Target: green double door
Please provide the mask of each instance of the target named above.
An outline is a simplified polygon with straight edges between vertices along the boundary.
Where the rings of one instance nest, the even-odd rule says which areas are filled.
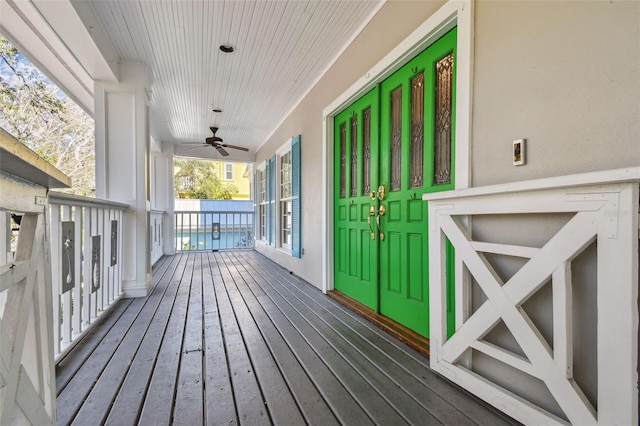
[[[453,29],[408,63],[335,117],[334,198],[334,283],[335,289],[427,338],[429,327],[428,284],[428,230],[427,203],[421,200],[424,193],[453,189],[454,177],[455,48],[457,32]]]

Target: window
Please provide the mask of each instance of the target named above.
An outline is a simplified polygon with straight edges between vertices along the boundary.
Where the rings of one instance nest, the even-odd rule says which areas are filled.
[[[224,166],[224,179],[227,180],[233,180],[233,163],[225,163]]]
[[[300,136],[296,136],[290,140],[271,157],[258,167],[255,176],[255,190],[257,194],[256,208],[258,240],[271,246],[290,253],[294,257],[302,257],[301,240],[300,177]]]
[[[266,232],[266,224],[267,220],[266,216],[268,200],[266,194],[266,174],[264,168],[258,170],[257,175],[257,184],[258,217],[258,238],[261,240],[266,240],[267,237]]]
[[[291,169],[291,151],[289,146],[289,150],[280,156],[279,160],[280,180],[279,208],[280,218],[280,247],[291,249],[292,214],[292,192]]]

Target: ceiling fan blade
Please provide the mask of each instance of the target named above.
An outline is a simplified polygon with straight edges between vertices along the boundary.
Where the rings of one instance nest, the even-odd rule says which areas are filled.
[[[249,149],[244,147],[227,144],[222,145],[227,148],[229,148],[243,151],[248,152],[249,150]]]
[[[218,145],[215,146],[215,147],[218,151],[219,152],[224,156],[229,156],[229,154],[222,146]]]

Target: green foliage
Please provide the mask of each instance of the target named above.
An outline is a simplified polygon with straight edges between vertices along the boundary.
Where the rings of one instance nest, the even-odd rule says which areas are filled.
[[[92,118],[72,101],[27,60],[8,40],[0,37],[0,126],[63,172],[72,178],[73,192],[80,195],[92,196],[95,192],[95,167],[94,122]]]
[[[193,199],[222,199],[229,200],[240,191],[237,186],[231,183],[222,183],[217,174],[213,162],[204,160],[183,159],[177,158],[174,161],[174,175],[175,193],[178,198]]]

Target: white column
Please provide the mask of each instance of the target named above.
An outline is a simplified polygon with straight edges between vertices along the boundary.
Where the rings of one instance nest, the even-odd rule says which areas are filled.
[[[174,155],[174,145],[171,143],[160,143],[161,152],[152,152],[152,175],[151,179],[152,187],[152,208],[164,211],[163,220],[163,240],[164,244],[163,251],[164,255],[171,255],[175,254],[174,193],[174,181],[173,177],[174,173],[173,165]]]
[[[150,207],[149,162],[150,144],[147,89],[151,81],[146,65],[135,63],[120,63],[121,79],[119,83],[96,81],[94,89],[96,145],[96,193],[97,197],[129,204],[129,208],[125,213],[122,239],[124,251],[122,261],[122,288],[126,297],[145,297],[149,292],[151,272],[148,232]]]

